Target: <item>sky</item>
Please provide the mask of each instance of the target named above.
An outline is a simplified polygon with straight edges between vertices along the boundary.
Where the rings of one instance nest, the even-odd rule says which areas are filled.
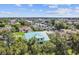
[[[79,17],[79,4],[0,4],[0,17]]]

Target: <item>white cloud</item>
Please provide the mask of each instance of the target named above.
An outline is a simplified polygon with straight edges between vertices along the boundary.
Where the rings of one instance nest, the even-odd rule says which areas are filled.
[[[50,11],[46,11],[47,14],[50,14],[56,11],[48,10]]]
[[[73,11],[72,9],[68,8],[59,8],[56,12],[60,14],[66,14]]]
[[[48,15],[51,15],[58,16],[56,15],[61,16],[69,16],[73,15],[71,16],[78,15],[79,13],[79,7],[72,9],[74,8],[60,8],[56,5],[49,5],[49,8],[56,8],[56,10],[51,9],[51,10],[46,11],[47,16]],[[70,4],[67,6],[72,6]]]
[[[57,8],[57,5],[49,4],[48,7],[51,8]]]
[[[46,11],[47,16],[48,15],[55,16],[75,16],[70,12],[75,12],[73,9],[69,8],[59,8],[55,10]]]
[[[79,7],[76,7],[73,9],[74,11],[79,13]]]
[[[13,12],[1,11],[0,10],[0,14],[13,14]]]
[[[16,4],[16,6],[21,7],[21,4]]]
[[[79,9],[79,7],[75,7],[75,9]]]

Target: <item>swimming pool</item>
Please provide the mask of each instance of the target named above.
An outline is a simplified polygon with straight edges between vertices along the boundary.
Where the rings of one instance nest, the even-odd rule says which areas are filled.
[[[34,37],[38,39],[41,38],[43,38],[44,41],[49,40],[49,39],[48,35],[44,32],[29,32],[24,34],[25,39],[28,39],[26,40],[33,38]]]

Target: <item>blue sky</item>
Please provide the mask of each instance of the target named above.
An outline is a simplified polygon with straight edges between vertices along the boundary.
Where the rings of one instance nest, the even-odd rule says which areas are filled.
[[[79,17],[79,4],[0,4],[0,17]]]

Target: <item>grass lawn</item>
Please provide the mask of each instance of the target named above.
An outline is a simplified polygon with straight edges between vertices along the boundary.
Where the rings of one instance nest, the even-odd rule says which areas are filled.
[[[15,32],[14,34],[13,32],[13,37],[15,37],[15,39],[23,38],[24,34],[24,32]]]

